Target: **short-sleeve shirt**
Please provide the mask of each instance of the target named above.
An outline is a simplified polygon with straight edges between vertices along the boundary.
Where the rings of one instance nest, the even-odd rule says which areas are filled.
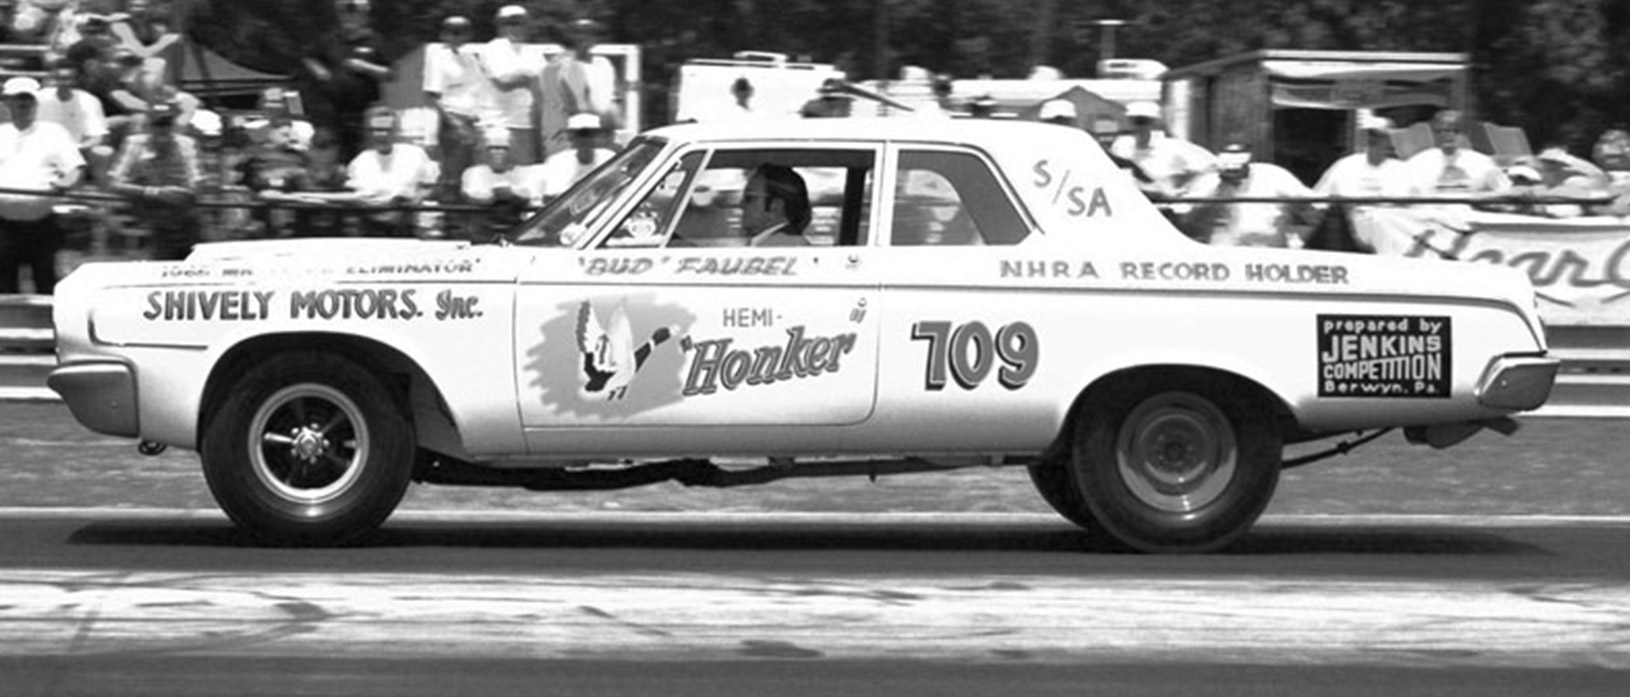
[[[490,80],[508,79],[520,76],[535,76],[539,71],[532,66],[527,66],[528,58],[519,45],[504,36],[490,40],[484,47],[481,54],[486,73]],[[532,114],[533,96],[531,88],[523,85],[512,89],[503,89],[493,85],[488,92],[490,106],[484,111],[493,112],[498,122],[511,129],[533,129]]]
[[[72,90],[67,100],[60,99],[58,90],[53,87],[39,92],[37,118],[62,125],[77,144],[105,137],[109,131],[101,101],[87,92],[76,88]]]
[[[1134,135],[1121,136],[1112,143],[1109,150],[1110,154],[1136,164],[1148,176],[1174,190],[1178,188],[1178,181],[1214,168],[1216,163],[1215,155],[1195,144],[1157,132],[1152,134],[1147,147],[1139,148]]]
[[[50,192],[53,183],[63,182],[69,173],[85,166],[85,161],[67,130],[57,123],[38,120],[29,128],[19,131],[13,123],[0,124],[0,188]],[[0,218],[21,221],[37,220],[50,215],[54,202],[52,198],[19,194],[0,195]]]
[[[395,143],[387,156],[371,148],[359,153],[350,163],[347,169],[349,183],[365,202],[383,204],[399,196],[416,197],[421,188],[433,185],[439,177],[439,168],[422,147],[408,143]]]
[[[1399,197],[1409,197],[1421,195],[1421,191],[1409,169],[1403,161],[1389,157],[1377,165],[1370,164],[1367,154],[1361,152],[1348,155],[1338,160],[1326,170],[1314,188],[1315,194],[1321,197],[1368,198]]]
[[[611,149],[599,148],[594,151],[594,156],[589,164],[578,162],[576,150],[564,150],[551,155],[541,167],[542,193],[547,196],[557,196],[563,193],[584,176],[615,155]]]
[[[423,91],[440,94],[442,103],[448,111],[465,116],[478,116],[488,98],[487,93],[490,84],[481,68],[480,46],[469,44],[462,45],[456,51],[446,44],[436,43],[428,46],[426,50],[423,83]]]
[[[513,193],[529,202],[536,202],[538,195],[534,190],[536,177],[523,167],[512,167],[503,172],[495,172],[488,164],[479,164],[467,168],[463,173],[461,179],[461,190],[468,200],[479,202],[491,201],[496,188],[500,186],[508,186]]]
[[[1448,155],[1440,148],[1430,148],[1414,155],[1407,162],[1415,183],[1425,192],[1451,195],[1456,194],[1500,191],[1511,187],[1511,182],[1494,160],[1482,153],[1462,147],[1456,149],[1453,155]]]

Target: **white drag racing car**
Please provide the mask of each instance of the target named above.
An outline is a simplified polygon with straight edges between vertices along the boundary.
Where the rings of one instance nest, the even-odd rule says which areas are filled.
[[[85,264],[58,287],[55,310],[59,365],[49,381],[84,425],[97,432],[198,451],[210,489],[230,518],[268,544],[339,544],[380,526],[412,482],[556,489],[616,488],[667,480],[726,487],[794,476],[894,473],[966,466],[1024,465],[1044,498],[1067,519],[1139,551],[1206,551],[1226,545],[1251,527],[1273,495],[1287,445],[1400,426],[1416,441],[1444,446],[1545,402],[1556,374],[1528,280],[1517,270],[1479,265],[1288,250],[1204,247],[1180,235],[1083,132],[1043,124],[927,119],[842,119],[665,127],[645,134],[500,244],[352,238],[203,244],[185,262]],[[801,246],[753,247],[741,231],[743,181],[763,164],[789,167],[806,182],[813,213]]]

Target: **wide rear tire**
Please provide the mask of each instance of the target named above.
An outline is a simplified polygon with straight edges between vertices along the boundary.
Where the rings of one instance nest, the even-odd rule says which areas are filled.
[[[1118,542],[1138,551],[1162,553],[1210,552],[1234,542],[1254,524],[1273,496],[1280,470],[1282,443],[1267,409],[1237,384],[1219,380],[1205,380],[1174,388],[1142,389],[1127,386],[1098,396],[1079,416],[1072,452],[1071,476],[1094,521]]]
[[[397,507],[410,481],[416,439],[405,411],[379,376],[348,359],[332,354],[308,352],[277,355],[248,370],[234,383],[206,427],[200,450],[206,480],[216,500],[230,518],[262,543],[283,546],[326,546],[344,544],[376,529]]]

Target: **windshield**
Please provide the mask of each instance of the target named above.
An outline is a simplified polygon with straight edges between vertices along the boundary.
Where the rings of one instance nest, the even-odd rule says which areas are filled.
[[[523,245],[547,247],[574,247],[587,231],[596,229],[605,213],[631,183],[637,180],[665,146],[665,140],[653,138],[639,138],[611,159],[576,183],[527,222],[515,233],[514,242]]]

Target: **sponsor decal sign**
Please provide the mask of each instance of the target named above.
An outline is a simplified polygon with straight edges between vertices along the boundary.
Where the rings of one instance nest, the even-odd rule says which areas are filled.
[[[1452,377],[1451,318],[1443,316],[1358,315],[1319,315],[1317,319],[1318,375],[1319,397],[1449,398]]]

